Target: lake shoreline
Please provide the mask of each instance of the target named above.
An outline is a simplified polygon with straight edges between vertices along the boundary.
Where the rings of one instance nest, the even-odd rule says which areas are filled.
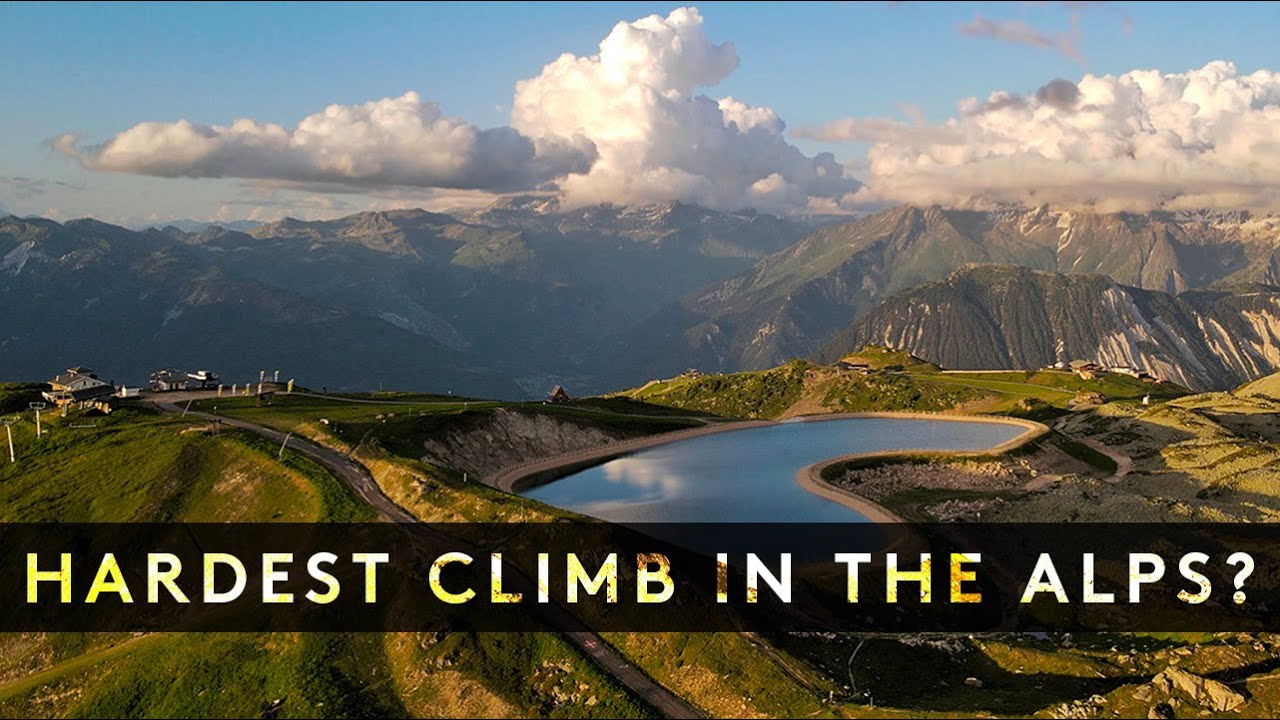
[[[824,480],[823,473],[827,468],[843,463],[862,460],[891,460],[896,458],[926,455],[942,458],[957,458],[1002,455],[1024,446],[1049,433],[1051,429],[1038,422],[1004,416],[970,416],[955,415],[943,417],[950,419],[995,423],[1021,426],[1025,431],[1014,438],[989,448],[977,450],[949,451],[910,449],[856,453],[830,458],[807,466],[797,472],[795,480],[800,487],[819,496],[839,503],[861,514],[871,522],[880,523],[903,523],[908,521],[884,506],[848,489]],[[929,419],[944,419],[939,416],[928,415]]]
[[[1037,422],[1011,417],[909,412],[859,412],[800,416],[779,421],[729,421],[702,427],[621,441],[589,450],[561,454],[504,468],[484,479],[484,484],[514,494],[646,449],[712,434],[801,422],[823,422],[863,418],[926,420],[1012,425],[1024,428],[1024,432],[1012,439],[991,448],[978,451],[942,451],[942,455],[962,455],[970,453],[996,454],[1007,452],[1047,433],[1050,429]],[[822,468],[847,460],[918,454],[921,450],[894,450],[836,456],[802,468],[796,475],[796,482],[807,491],[850,508],[872,522],[902,522],[901,518],[887,509],[850,491],[832,485],[821,478]]]

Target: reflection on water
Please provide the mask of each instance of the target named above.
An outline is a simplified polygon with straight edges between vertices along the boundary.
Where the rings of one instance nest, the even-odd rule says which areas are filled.
[[[593,467],[523,493],[527,497],[612,522],[858,522],[866,519],[841,504],[811,494],[795,483],[796,472],[807,465],[843,454],[901,449],[974,450],[995,446],[1017,436],[1023,429],[1012,425],[922,419],[856,418],[811,422],[793,422],[699,437],[655,447]]]
[[[655,500],[677,496],[682,490],[683,480],[678,476],[667,472],[661,464],[639,456],[630,456],[617,459],[602,466],[601,469],[606,480],[627,485],[639,492],[645,493],[645,499]]]

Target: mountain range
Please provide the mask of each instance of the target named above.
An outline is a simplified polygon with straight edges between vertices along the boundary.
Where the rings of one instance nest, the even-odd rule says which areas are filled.
[[[816,355],[831,363],[856,349],[873,344],[898,348],[953,369],[1031,369],[1083,360],[1110,366],[1131,366],[1190,388],[1228,389],[1280,369],[1280,287],[1260,285],[1226,290],[1195,290],[1174,294],[1126,286],[1102,275],[1053,273],[1013,266],[987,265],[963,267],[943,280],[921,286],[892,297],[854,322]]]
[[[507,397],[539,396],[555,383],[580,393],[634,385],[696,367],[706,372],[766,368],[796,357],[831,357],[864,341],[888,343],[952,368],[1037,366],[1069,357],[1132,364],[1194,388],[1218,387],[1255,377],[1276,367],[1270,298],[1280,280],[1280,219],[1237,213],[1092,214],[1042,208],[984,212],[906,206],[826,226],[749,211],[725,213],[678,202],[631,208],[606,205],[561,209],[552,197],[532,195],[506,197],[487,207],[442,213],[413,210],[362,213],[328,221],[281,220],[240,230],[212,225],[194,232],[171,226],[135,231],[88,219],[63,222],[9,216],[0,221],[0,370],[5,378],[40,379],[64,367],[85,363],[118,380],[137,383],[159,366],[208,367],[232,382],[256,378],[260,369],[335,389],[418,389]],[[1010,265],[980,273],[973,265]],[[1017,308],[1039,302],[1040,314]]]
[[[543,198],[508,198],[484,210],[452,215],[415,210],[363,213],[331,221],[284,220],[238,231],[213,225],[193,234],[172,226],[134,231],[92,220],[0,218],[0,366],[5,377],[40,379],[63,367],[86,363],[106,376],[137,383],[159,366],[208,367],[230,379],[256,378],[262,368],[337,388],[412,388],[513,397],[539,394],[556,382],[580,389],[598,386],[604,332],[628,327],[696,288],[746,268],[760,258],[792,244],[810,230],[804,224],[754,212],[721,213],[679,203],[632,208],[597,206],[562,212]]]
[[[246,232],[266,223],[260,221],[252,220],[218,221],[206,221],[191,219],[175,219],[160,223],[150,223],[134,227],[139,230],[173,228],[189,233],[197,233],[213,226],[217,226],[227,230],[232,230]]]
[[[690,295],[658,314],[636,331],[642,346],[652,348],[642,361],[660,375],[690,364],[705,370],[761,369],[817,353],[855,319],[890,297],[924,283],[940,280],[969,264],[1008,264],[1045,271],[1105,275],[1122,285],[1176,294],[1191,290],[1249,283],[1280,284],[1280,218],[1251,216],[1246,213],[1194,213],[1101,214],[1034,209],[984,212],[905,206],[817,230],[793,246],[765,258],[751,268]]]

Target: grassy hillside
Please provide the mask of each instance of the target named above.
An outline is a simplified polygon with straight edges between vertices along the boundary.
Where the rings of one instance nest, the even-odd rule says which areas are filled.
[[[425,443],[459,427],[475,425],[481,438],[493,437],[483,428],[484,420],[500,410],[555,419],[618,436],[644,435],[688,428],[701,424],[699,414],[621,399],[591,398],[564,405],[463,400],[445,397],[397,397],[394,401],[364,402],[362,397],[320,397],[296,394],[278,396],[271,406],[259,406],[248,397],[197,401],[191,409],[210,411],[293,433],[354,455],[369,469],[389,497],[424,520],[443,522],[500,522],[545,521],[565,517],[565,512],[488,488],[447,463],[427,461]]]
[[[697,426],[705,422],[705,413],[643,402],[627,397],[583,398],[566,405],[466,401],[437,397],[397,397],[398,405],[352,403],[337,397],[324,398],[297,395],[278,397],[274,406],[259,407],[249,400],[218,401],[218,412],[306,435],[320,442],[351,451],[370,469],[388,495],[421,518],[433,520],[545,521],[563,517],[563,512],[489,489],[476,482],[463,482],[457,469],[422,461],[423,442],[455,427],[474,423],[499,410],[549,417],[624,434],[649,434]],[[758,646],[736,634],[642,633],[610,633],[606,639],[643,670],[714,716],[786,716],[802,710],[806,713],[821,712],[827,691],[835,686],[824,681],[800,682]],[[602,694],[591,713],[607,717],[631,708],[608,705]],[[474,663],[476,682],[499,671],[492,657],[488,664]],[[540,660],[533,685],[544,685],[548,668]],[[565,708],[541,707],[534,715],[564,715]],[[476,641],[505,636],[508,645],[517,641],[511,636],[478,635]],[[202,401],[192,408],[211,409],[215,401]],[[508,679],[513,687],[523,684],[517,673]],[[542,636],[538,643],[547,643],[554,637]],[[626,698],[616,693],[610,704]],[[789,661],[797,668],[804,664],[794,659]],[[477,651],[476,659],[490,657]]]
[[[1232,506],[1252,519],[1280,518],[1280,503],[1262,481],[1280,459],[1276,403],[1244,392],[1187,396],[1146,408],[1138,400],[1179,396],[1181,391],[1114,375],[1088,382],[1066,373],[951,373],[902,355],[871,348],[852,359],[876,368],[868,375],[799,362],[759,373],[678,379],[614,397],[587,399],[562,406],[461,401],[449,397],[385,395],[347,399],[283,396],[266,408],[242,399],[216,401],[218,412],[291,431],[355,454],[399,503],[427,519],[555,519],[559,512],[464,481],[455,467],[423,460],[424,443],[507,412],[562,421],[570,427],[637,435],[699,425],[709,412],[725,416],[779,416],[822,407],[845,409],[1027,410],[1056,418],[1055,451],[1079,472],[1050,479],[1036,460],[1004,481],[1035,485],[980,493],[969,499],[996,503],[995,518],[1082,519],[1080,513],[1123,513],[1125,518],[1170,518],[1186,510],[1224,519]],[[303,717],[352,716],[632,717],[652,714],[554,634],[482,634],[442,627],[438,632],[371,634],[0,635],[0,716],[158,715]],[[1138,713],[1150,677],[1173,664],[1192,672],[1237,674],[1249,696],[1242,715],[1273,715],[1280,697],[1261,672],[1280,650],[1280,635],[1146,638],[1126,634],[1072,639],[1011,637],[875,639],[857,651],[859,639],[847,637],[760,638],[730,633],[616,634],[605,638],[645,671],[713,716],[1017,716],[1073,713],[1067,705],[1100,696],[1099,707]],[[323,469],[287,452],[233,431],[210,435],[205,422],[132,408],[104,417],[48,418],[48,434],[37,442],[28,411],[15,427],[20,462],[0,470],[0,517],[7,519],[360,519],[366,511]],[[1080,392],[1100,392],[1114,401],[1083,413],[1061,411]],[[1118,484],[1106,479],[1120,469],[1109,452],[1132,458],[1132,472]],[[912,502],[925,509],[949,498],[918,493]],[[2,387],[0,400],[26,391]],[[1099,442],[1105,453],[1072,438]],[[1183,699],[1188,715],[1200,709]],[[192,408],[212,410],[212,399]]]
[[[1243,385],[1235,391],[1234,395],[1245,397],[1263,397],[1280,400],[1280,373],[1276,373]]]
[[[1154,522],[1191,521],[1280,522],[1280,490],[1274,479],[1280,475],[1280,401],[1258,393],[1258,382],[1233,391],[1186,395],[1146,406],[1130,401],[1111,402],[1079,412],[1063,413],[1049,420],[1054,432],[1015,453],[999,457],[920,456],[855,461],[828,468],[824,477],[911,519],[1034,522]],[[1278,382],[1274,376],[1259,383]]]
[[[47,389],[47,385],[39,384],[17,383],[0,383],[0,416],[9,416],[28,410],[28,403],[41,400],[41,391]]]
[[[37,439],[32,414],[28,412],[12,427],[18,462],[0,464],[0,521],[110,522],[222,521],[354,521],[372,519],[372,513],[322,467],[294,452],[277,462],[276,449],[252,434],[227,429],[214,436],[206,425],[138,408],[128,408],[106,416],[74,416],[64,419],[49,411],[42,414],[43,435]]]
[[[648,711],[555,634],[481,634],[441,628],[440,632],[376,634],[220,633],[207,634],[31,633],[0,635],[0,716],[379,717],[453,715],[516,717],[644,716]],[[362,521],[375,517],[369,508],[321,466],[292,451],[277,461],[278,447],[246,432],[224,429],[215,436],[206,421],[158,413],[139,406],[123,408],[108,416],[42,414],[43,435],[37,440],[28,396],[39,387],[0,385],[0,405],[22,413],[14,428],[17,463],[0,462],[0,519],[5,521],[120,522],[195,521]],[[391,437],[402,429],[377,419],[388,414],[385,406],[327,404],[325,413],[353,423],[368,413],[366,426],[352,426],[351,434]],[[307,413],[268,408],[277,423],[299,428],[308,422]]]
[[[656,381],[620,395],[648,403],[742,418],[777,418],[811,413],[874,411],[963,412],[1041,416],[1065,409],[1081,393],[1101,393],[1106,400],[1136,402],[1149,395],[1154,402],[1181,396],[1187,391],[1168,383],[1149,383],[1126,375],[1108,374],[1088,381],[1066,371],[1018,371],[948,372],[909,354],[870,346],[845,358],[842,362],[869,365],[868,374],[799,360],[769,370]]]

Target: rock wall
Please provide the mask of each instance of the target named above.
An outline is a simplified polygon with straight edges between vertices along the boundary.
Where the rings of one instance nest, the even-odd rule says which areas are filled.
[[[589,423],[536,413],[527,413],[500,408],[489,412],[464,415],[424,442],[424,461],[460,470],[477,479],[488,476],[503,468],[566,453],[582,451],[641,434],[602,429]]]

